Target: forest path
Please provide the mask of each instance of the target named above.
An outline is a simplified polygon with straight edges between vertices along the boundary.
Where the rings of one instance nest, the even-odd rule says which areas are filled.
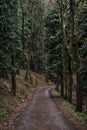
[[[26,109],[21,116],[19,120],[16,124],[15,130],[77,130],[73,125],[69,125],[71,124],[63,118],[62,113],[60,110],[58,110],[55,104],[50,97],[49,92],[50,89],[53,89],[51,88],[43,88],[38,90],[34,93],[34,95],[32,101],[29,107],[26,108]]]

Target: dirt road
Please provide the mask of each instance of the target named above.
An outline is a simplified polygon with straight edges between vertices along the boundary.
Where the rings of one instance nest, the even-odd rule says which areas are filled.
[[[49,92],[50,88],[42,88],[44,89],[40,89],[34,93],[33,99],[30,106],[26,108],[26,109],[22,114],[19,120],[16,124],[15,130],[79,130],[73,126],[75,125],[70,125],[70,123],[63,118],[61,111],[58,111],[57,107],[56,109],[56,106],[50,97]]]

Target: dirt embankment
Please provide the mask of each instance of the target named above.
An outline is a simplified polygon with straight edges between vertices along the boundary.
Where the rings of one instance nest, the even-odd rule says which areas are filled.
[[[24,78],[25,76],[25,72],[24,70],[20,70],[20,75],[17,75],[16,78],[17,88],[17,92],[16,97],[13,96],[11,92],[11,82],[10,78],[9,80],[4,79],[0,79],[0,130],[5,130],[5,129],[9,130],[12,129],[14,121],[15,119],[16,121],[16,119],[29,103],[31,101],[32,97],[32,92],[37,89],[38,89],[38,86],[36,86],[36,75],[37,75],[37,85],[42,86],[46,85],[44,75],[37,74],[33,73],[35,72],[31,72],[31,77],[32,75],[33,82],[31,85],[29,77],[27,81],[26,82]]]

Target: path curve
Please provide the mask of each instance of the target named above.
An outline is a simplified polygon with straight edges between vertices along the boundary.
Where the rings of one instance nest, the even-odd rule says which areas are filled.
[[[61,111],[58,111],[55,104],[54,103],[50,97],[49,92],[49,90],[52,88],[45,88],[37,90],[34,94],[33,99],[30,106],[26,108],[26,109],[21,116],[20,119],[16,124],[15,130],[78,130],[75,127],[71,126],[70,125],[62,116],[62,115]]]

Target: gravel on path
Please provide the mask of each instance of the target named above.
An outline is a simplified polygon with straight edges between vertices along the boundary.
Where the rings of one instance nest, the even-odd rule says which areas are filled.
[[[79,130],[73,125],[72,125],[67,121],[66,120],[62,115],[62,113],[59,109],[59,112],[55,104],[50,97],[49,92],[49,90],[52,88],[43,88],[41,89],[40,89],[35,92],[31,103],[21,115],[19,120],[17,121],[15,126],[15,130]]]

